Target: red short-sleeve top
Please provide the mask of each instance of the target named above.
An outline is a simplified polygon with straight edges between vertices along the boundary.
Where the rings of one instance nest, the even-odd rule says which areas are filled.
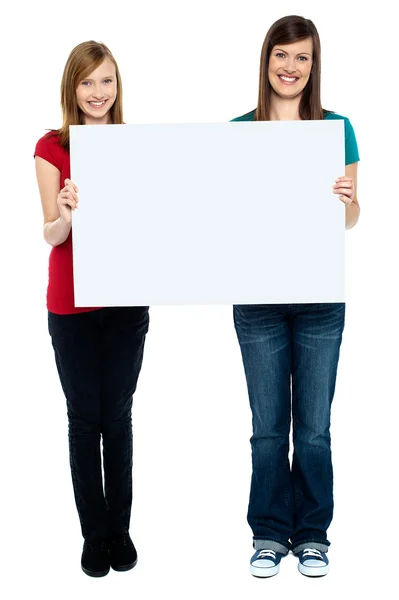
[[[72,228],[68,237],[61,245],[52,247],[49,258],[48,286],[47,291],[47,307],[49,311],[58,314],[72,314],[97,310],[101,307],[96,307],[76,308],[74,300],[73,270],[72,247]],[[60,135],[49,132],[38,140],[35,150],[34,156],[39,156],[53,165],[60,171],[60,190],[65,186],[64,180],[70,177],[70,158],[69,154],[60,144]]]

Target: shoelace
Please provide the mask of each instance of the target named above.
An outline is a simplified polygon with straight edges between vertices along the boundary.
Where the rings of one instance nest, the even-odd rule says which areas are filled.
[[[274,561],[276,558],[276,552],[271,550],[261,550],[259,553],[258,558],[264,558],[271,557]]]
[[[121,544],[122,544],[122,542],[125,547],[127,543],[127,536],[122,536],[112,540],[111,543],[112,545]]]
[[[94,545],[90,542],[88,542],[88,544],[90,548],[93,552],[98,551],[102,552],[106,550],[106,547],[105,542],[102,542],[98,545]]]
[[[316,558],[323,559],[322,555],[320,551],[316,549],[308,548],[310,549],[305,549],[303,552],[303,557],[308,556],[315,556]]]

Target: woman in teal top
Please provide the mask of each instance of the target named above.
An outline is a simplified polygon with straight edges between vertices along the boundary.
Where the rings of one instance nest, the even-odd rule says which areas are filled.
[[[299,558],[298,567],[300,572],[309,576],[326,575],[330,566],[326,555],[329,545],[326,533],[333,517],[333,479],[330,436],[330,410],[335,388],[336,375],[345,316],[345,303],[316,304],[234,305],[234,321],[243,361],[252,413],[253,433],[251,438],[252,456],[252,478],[247,520],[253,532],[253,546],[256,551],[250,562],[251,574],[265,578],[278,573],[281,558],[291,550]],[[345,174],[338,174],[333,191],[345,205],[347,230],[357,223],[360,208],[356,196],[358,152],[354,131],[349,119],[322,108],[320,97],[320,39],[312,21],[296,16],[287,16],[275,22],[266,35],[261,54],[258,108],[233,121],[343,119],[345,124]],[[292,410],[294,454],[291,468],[288,457]]]

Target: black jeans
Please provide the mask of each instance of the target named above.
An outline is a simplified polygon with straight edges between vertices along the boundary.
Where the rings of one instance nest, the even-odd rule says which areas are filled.
[[[59,315],[49,312],[48,321],[59,377],[66,397],[69,428],[70,463],[75,499],[84,538],[89,540],[102,539],[116,532],[129,530],[132,496],[132,424],[131,417],[132,399],[142,364],[145,339],[149,324],[148,307],[110,307],[94,311],[69,315]],[[102,475],[100,442],[102,435],[104,486]]]

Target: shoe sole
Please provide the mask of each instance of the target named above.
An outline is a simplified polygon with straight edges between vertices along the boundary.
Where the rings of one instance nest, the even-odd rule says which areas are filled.
[[[133,569],[134,567],[137,563],[137,559],[132,563],[127,565],[115,566],[110,565],[114,571],[121,572],[127,571]]]
[[[261,578],[265,578],[273,576],[279,573],[279,565],[277,565],[273,567],[258,567],[251,565],[250,566],[250,570],[251,574],[255,577]]]
[[[311,577],[321,577],[326,575],[329,571],[329,565],[327,565],[323,567],[307,567],[303,565],[299,562],[298,565],[298,569],[300,573],[306,576]]]
[[[110,569],[108,568],[107,570],[103,571],[94,572],[87,569],[81,565],[81,567],[84,573],[89,576],[94,577],[101,577],[106,576],[109,572]]]

